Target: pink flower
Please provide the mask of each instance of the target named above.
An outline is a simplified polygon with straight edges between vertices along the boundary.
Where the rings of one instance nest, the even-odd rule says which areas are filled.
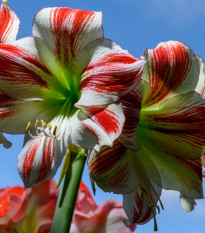
[[[0,233],[12,233],[15,231],[19,233],[29,233],[27,232],[36,233],[48,233],[50,229],[55,208],[56,205],[58,192],[56,190],[57,186],[55,180],[51,180],[38,185],[27,189],[17,186],[12,188],[8,187],[0,190]]]
[[[125,214],[122,204],[115,200],[110,199],[105,201],[101,204],[97,205],[93,199],[87,187],[81,182],[77,200],[74,213],[73,219],[70,232],[73,233],[87,233],[85,232],[100,233],[104,232],[111,233],[129,233],[134,231],[136,226],[135,224],[127,228],[124,222],[126,222],[129,220]]]
[[[58,194],[57,185],[53,179],[27,189],[17,186],[0,189],[0,233],[12,233],[15,231],[18,233],[49,233],[51,226]],[[81,182],[71,227],[71,233],[82,233],[86,232],[99,233],[103,232],[112,233],[130,233],[134,231],[135,225],[127,228],[124,223],[128,220],[124,212],[123,207],[117,200],[107,200],[98,206],[93,199],[87,187]]]

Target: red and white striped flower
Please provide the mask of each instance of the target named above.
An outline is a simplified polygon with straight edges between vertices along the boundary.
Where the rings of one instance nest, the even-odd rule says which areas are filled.
[[[8,44],[0,44],[0,84],[2,91],[0,105],[0,131],[12,134],[23,134],[26,127],[26,135],[23,149],[18,158],[18,167],[20,175],[26,187],[52,178],[60,165],[67,148],[68,142],[83,148],[98,148],[103,145],[111,146],[121,133],[124,122],[124,115],[122,107],[121,98],[130,92],[140,81],[144,59],[142,58],[138,60],[133,57],[114,42],[103,38],[102,19],[102,13],[66,8],[46,8],[39,11],[35,17],[33,25],[33,37],[24,38]]]
[[[204,88],[204,84],[199,77],[199,64],[191,49],[181,42],[174,41],[170,41],[165,43],[161,43],[153,50],[148,49],[145,54],[146,62],[140,83],[136,87],[130,94],[122,98],[122,101],[126,119],[123,131],[119,139],[115,141],[112,148],[105,146],[101,148],[100,152],[93,150],[89,157],[88,164],[91,178],[105,191],[124,194],[124,207],[127,215],[132,223],[144,224],[156,215],[157,201],[163,207],[160,201],[161,189],[176,190],[180,192],[188,198],[193,199],[198,199],[203,197],[202,184],[202,167],[200,158],[204,152],[205,144],[205,101],[200,94]],[[139,148],[138,152],[128,149],[123,145],[129,135],[132,140],[134,135]],[[157,228],[155,221],[155,231]]]
[[[0,43],[8,43],[16,40],[17,35],[19,27],[20,22],[17,16],[10,6],[3,1],[2,2],[0,12]],[[2,132],[0,132],[0,144],[4,144],[2,145],[6,148],[10,148],[12,144],[11,143],[11,142],[6,139]],[[1,90],[0,92],[0,96],[2,94]]]

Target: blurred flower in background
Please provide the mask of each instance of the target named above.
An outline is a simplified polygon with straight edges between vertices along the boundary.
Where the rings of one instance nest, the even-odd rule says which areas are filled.
[[[27,189],[18,186],[12,187],[7,187],[0,190],[0,233],[49,233],[51,226],[58,195],[57,184],[53,179]],[[110,233],[130,233],[134,231],[136,226],[126,227],[124,222],[129,221],[125,214],[122,204],[115,200],[105,200],[102,204],[98,205],[94,202],[93,198],[86,186],[81,182],[74,214],[73,221],[71,227],[71,233],[83,233],[88,232],[97,233],[101,233],[105,232]]]

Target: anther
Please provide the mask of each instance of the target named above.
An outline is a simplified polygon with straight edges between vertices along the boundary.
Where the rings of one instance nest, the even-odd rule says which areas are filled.
[[[160,199],[159,198],[159,202],[162,209],[164,210],[164,207]]]
[[[55,126],[53,132],[54,137],[56,135],[57,127],[58,126]]]
[[[157,206],[158,214],[160,214],[160,208],[157,204],[156,208]]]
[[[38,125],[39,121],[38,118],[35,123],[35,130],[37,130]]]
[[[25,131],[27,132],[29,129],[31,125],[31,124],[30,120],[28,123]]]
[[[152,209],[154,221],[154,231],[158,231],[157,223],[156,218],[156,214],[154,210],[155,209]]]
[[[50,131],[52,127],[52,125],[48,123],[48,124],[45,126],[49,128]]]
[[[42,120],[41,119],[41,123],[44,128],[46,127],[46,123]]]

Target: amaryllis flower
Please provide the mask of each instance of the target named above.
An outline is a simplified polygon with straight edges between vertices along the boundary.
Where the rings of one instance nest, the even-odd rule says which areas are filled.
[[[19,24],[20,22],[17,16],[10,6],[2,1],[0,12],[0,43],[8,43],[16,40],[17,35],[19,27]],[[6,148],[10,148],[12,144],[11,143],[11,142],[6,139],[2,132],[0,132],[0,144],[4,144],[2,145]],[[1,90],[0,91],[0,100],[2,100],[2,96],[3,94]]]
[[[128,221],[128,219],[124,211],[122,204],[115,200],[109,199],[98,205],[95,202],[87,187],[81,182],[78,195],[70,231],[72,233],[87,233],[85,232],[100,233],[104,232],[111,233],[119,233],[117,232],[126,233],[130,233],[134,231],[136,227],[135,223],[130,227],[126,227],[124,223]]]
[[[48,233],[50,230],[54,213],[55,207],[57,200],[58,191],[56,189],[57,185],[54,180],[50,180],[34,187],[26,189],[18,186],[12,187],[7,187],[0,190],[0,233],[11,233],[15,232],[20,233]]]
[[[124,122],[124,115],[122,107],[121,98],[131,91],[139,82],[144,61],[142,57],[139,61],[133,57],[114,42],[103,38],[102,17],[101,13],[82,10],[75,10],[68,8],[46,8],[39,11],[35,17],[33,24],[33,37],[24,38],[8,44],[0,44],[0,86],[5,95],[0,102],[0,130],[7,133],[14,134],[26,134],[23,150],[18,157],[18,167],[20,175],[26,187],[52,178],[60,165],[66,151],[68,142],[82,148],[98,148],[103,145],[111,146],[121,133]]]
[[[11,233],[15,232],[20,233],[49,233],[50,231],[58,194],[57,184],[53,179],[27,189],[17,186],[0,189],[0,233]],[[87,187],[82,183],[81,183],[74,213],[74,217],[71,226],[71,233],[78,233],[89,232],[98,233],[104,232],[111,233],[130,233],[134,231],[136,226],[134,225],[128,228],[124,225],[124,221],[128,221],[123,209],[123,207],[117,200],[107,200],[98,206],[94,201]]]
[[[123,106],[126,118],[124,128],[119,140],[115,140],[113,148],[106,146],[101,148],[100,153],[94,150],[91,153],[88,163],[91,178],[105,191],[124,194],[124,208],[131,223],[144,224],[157,214],[156,207],[159,211],[159,206],[163,207],[160,199],[161,189],[176,190],[180,192],[188,198],[193,199],[203,198],[202,183],[202,174],[201,157],[204,151],[205,143],[205,135],[204,131],[205,123],[205,99],[195,91],[196,87],[201,90],[203,86],[202,82],[199,86],[199,72],[197,59],[189,47],[181,42],[174,41],[170,41],[165,43],[161,43],[153,50],[148,49],[145,54],[146,63],[140,83],[129,95],[122,98]],[[136,142],[139,144],[139,151],[133,151],[125,147],[121,142],[129,136],[133,138],[134,134]],[[157,230],[156,219],[155,219],[155,230]]]

